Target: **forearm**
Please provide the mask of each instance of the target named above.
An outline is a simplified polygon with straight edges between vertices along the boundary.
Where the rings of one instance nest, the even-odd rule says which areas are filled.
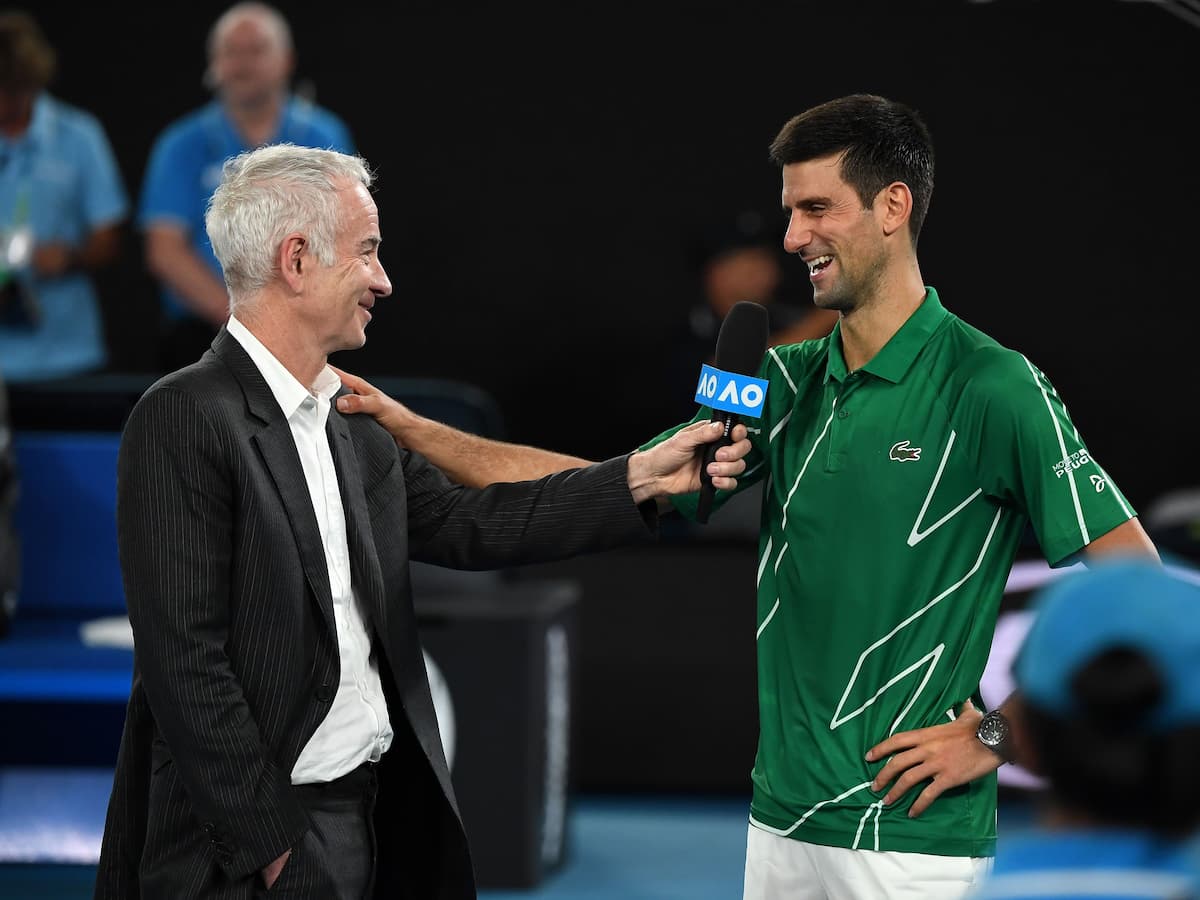
[[[1157,549],[1136,517],[1133,517],[1094,540],[1085,547],[1086,563],[1094,564],[1107,558],[1132,556],[1146,558],[1156,562],[1162,562]]]
[[[627,484],[627,457],[617,457],[600,463],[550,474],[541,479],[496,483],[476,490],[453,484],[446,473],[415,452],[405,452],[402,458],[403,482],[376,487],[374,501],[381,510],[372,523],[377,535],[400,529],[400,518],[393,524],[389,517],[402,517],[408,532],[411,559],[459,569],[488,569],[552,561],[652,539],[657,534],[657,518],[650,509],[632,504]],[[407,499],[407,508],[386,502],[389,492],[402,489]]]
[[[484,487],[492,483],[535,480],[556,472],[588,466],[592,461],[530,446],[500,441],[461,431],[445,424],[409,412],[393,433],[398,442],[405,447],[419,453],[439,468],[452,480],[469,487]]]
[[[332,367],[349,391],[339,396],[336,405],[339,413],[354,414],[365,413],[373,417],[392,437],[400,447],[415,452],[432,464],[453,481],[468,487],[481,488],[495,483],[537,480],[553,473],[590,466],[592,462],[577,456],[483,437],[419,415],[394,398],[388,396],[360,377]]]
[[[90,233],[81,245],[59,240],[53,240],[39,244],[33,251],[32,266],[34,272],[43,278],[51,279],[63,277],[76,273],[93,271],[107,266],[118,256],[120,242],[118,226],[114,224],[98,228]]]
[[[75,263],[83,269],[93,271],[106,267],[117,259],[120,251],[120,232],[118,226],[114,225],[94,230],[76,254]]]
[[[193,313],[217,326],[222,325],[229,315],[229,303],[224,284],[213,273],[206,263],[181,239],[173,235],[167,238],[152,235],[147,242],[146,252],[148,265],[152,273],[182,299],[184,303]]]

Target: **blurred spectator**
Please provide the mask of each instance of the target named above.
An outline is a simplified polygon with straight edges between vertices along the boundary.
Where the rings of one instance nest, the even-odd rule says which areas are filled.
[[[233,5],[215,21],[207,42],[208,66],[203,82],[215,93],[215,99],[169,124],[153,144],[142,188],[138,220],[145,234],[145,250],[148,268],[161,284],[164,324],[161,367],[167,371],[191,363],[205,351],[228,315],[228,301],[221,270],[208,242],[204,226],[205,205],[219,181],[225,159],[266,144],[285,143],[356,152],[348,127],[335,114],[291,93],[290,87],[295,61],[290,25],[279,11],[263,3],[249,2]]]
[[[712,362],[721,322],[736,303],[747,300],[762,304],[768,311],[771,346],[822,337],[830,332],[838,317],[837,312],[813,306],[808,292],[798,297],[789,296],[784,285],[783,230],[771,228],[763,214],[745,209],[727,220],[719,220],[700,232],[692,246],[691,262],[698,279],[696,300],[688,312],[686,322],[679,339],[673,343],[675,386],[664,395],[681,398],[681,406],[660,421],[689,419],[695,412],[694,396],[701,365]]]
[[[45,90],[55,73],[56,55],[33,18],[23,11],[0,12],[0,370],[9,384],[75,375],[102,368],[108,359],[97,293],[90,274],[115,260],[120,248],[120,227],[128,211],[128,199],[107,137],[97,118],[52,96]]]
[[[763,304],[768,314],[770,346],[823,337],[831,331],[839,313],[813,306],[809,285],[794,289],[785,281],[783,229],[771,227],[769,218],[753,210],[746,210],[714,222],[700,230],[690,246],[690,262],[695,275],[696,298],[669,349],[668,368],[660,394],[665,408],[635,424],[648,434],[666,422],[683,421],[694,415],[698,406],[694,400],[701,365],[713,362],[721,323],[736,303],[747,300]],[[679,516],[664,520],[664,536],[693,540],[739,538],[752,541],[758,538],[763,484],[758,484],[736,495],[724,504],[721,516],[702,526]]]
[[[1034,599],[1034,621],[1013,666],[1020,702],[1011,721],[1017,755],[1049,781],[1044,807],[1032,832],[1010,838],[999,846],[992,874],[983,884],[977,898],[1200,897],[1200,871],[1195,854],[1200,808],[1200,585],[1187,580],[1191,570],[1170,571],[1152,563],[1131,560],[1102,563],[1054,582]]]
[[[6,386],[0,377],[0,637],[5,636],[15,610],[19,580],[19,545],[13,522],[18,483],[17,479],[11,427],[8,415]]]

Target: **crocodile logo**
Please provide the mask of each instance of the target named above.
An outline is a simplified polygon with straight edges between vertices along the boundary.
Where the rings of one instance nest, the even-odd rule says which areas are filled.
[[[916,447],[909,447],[909,441],[905,440],[897,443],[892,446],[889,452],[889,459],[896,461],[919,461],[922,448]]]

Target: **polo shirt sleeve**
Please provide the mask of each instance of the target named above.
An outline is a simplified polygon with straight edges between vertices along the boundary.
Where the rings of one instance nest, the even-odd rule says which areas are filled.
[[[1091,455],[1069,415],[1066,406],[1046,376],[1019,353],[1002,348],[989,348],[978,351],[966,367],[968,371],[953,419],[959,438],[964,439],[983,492],[995,501],[1017,507],[1029,517],[1047,561],[1053,566],[1067,565],[1089,543],[1135,515],[1133,509],[1107,473]]]
[[[307,100],[295,98],[290,108],[289,122],[285,130],[285,136],[290,132],[292,141],[307,146],[336,150],[343,153],[353,155],[357,152],[350,130],[342,118],[327,108],[318,106]]]
[[[205,163],[203,141],[189,140],[189,133],[174,125],[154,142],[143,180],[137,224],[142,228],[162,222],[177,225],[191,231],[196,200],[200,190],[199,183]]]
[[[124,218],[128,214],[129,200],[111,146],[99,121],[89,116],[85,119],[81,134],[82,209],[85,225],[91,230],[112,224]]]
[[[344,121],[333,114],[329,114],[327,125],[330,133],[329,146],[342,153],[353,155],[357,152],[355,143],[349,130]]]

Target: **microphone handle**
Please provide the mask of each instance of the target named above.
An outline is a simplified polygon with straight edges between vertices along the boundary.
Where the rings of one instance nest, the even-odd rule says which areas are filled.
[[[715,487],[707,470],[710,463],[714,461],[717,450],[732,443],[731,432],[736,420],[736,415],[728,412],[714,411],[711,421],[721,422],[724,426],[721,438],[704,446],[700,473],[701,485],[695,520],[702,524],[707,524],[715,494]]]

